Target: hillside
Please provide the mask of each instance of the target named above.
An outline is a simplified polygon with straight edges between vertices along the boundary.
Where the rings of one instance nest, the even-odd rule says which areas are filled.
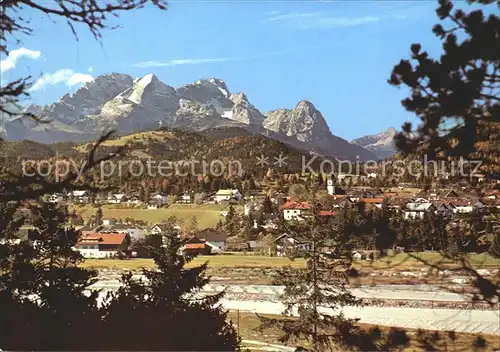
[[[151,159],[157,162],[164,160],[179,164],[188,163],[192,160],[199,164],[203,162],[209,163],[218,159],[226,165],[231,161],[240,162],[245,172],[253,174],[266,172],[269,167],[284,173],[299,173],[302,169],[302,160],[306,163],[313,157],[309,154],[291,147],[284,143],[237,128],[226,128],[205,130],[201,133],[183,131],[176,129],[161,128],[156,130],[116,136],[107,140],[98,147],[96,156],[101,157],[122,149],[122,156],[116,160],[126,160],[139,159],[145,161]],[[30,141],[5,141],[1,149],[10,155],[19,155],[23,160],[32,159],[36,160],[49,159],[57,155],[79,159],[85,158],[95,143],[84,143],[80,144],[71,142],[59,143],[48,145]],[[273,165],[280,154],[285,158],[286,165]],[[258,158],[262,156],[267,157],[267,164],[257,166]],[[321,159],[317,158],[313,165],[317,166]]]

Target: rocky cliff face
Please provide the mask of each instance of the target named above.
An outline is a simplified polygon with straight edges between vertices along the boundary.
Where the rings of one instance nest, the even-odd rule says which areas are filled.
[[[361,160],[374,160],[375,156],[361,147],[351,144],[339,137],[333,135],[320,111],[318,111],[310,101],[300,101],[293,110],[281,109],[275,110],[266,114],[266,119],[263,124],[264,128],[279,134],[282,133],[288,137],[296,140],[295,146],[299,147],[308,146],[314,151],[324,155],[335,156],[342,160],[356,160],[356,156]]]
[[[301,101],[292,109],[279,109],[263,114],[250,102],[244,93],[231,93],[225,82],[219,79],[205,79],[177,88],[171,87],[162,82],[153,74],[148,74],[143,77],[135,79],[125,74],[113,73],[97,77],[73,94],[67,94],[55,103],[44,106],[30,105],[25,110],[42,118],[53,121],[48,125],[37,125],[22,117],[4,124],[5,133],[8,139],[30,139],[46,143],[68,140],[78,141],[95,138],[107,129],[113,129],[120,133],[128,133],[153,129],[161,126],[199,131],[222,127],[233,127],[244,128],[253,133],[259,133],[309,151],[315,152],[324,156],[355,160],[368,160],[376,158],[373,154],[356,143],[351,144],[341,138],[333,135],[320,111],[310,101]]]
[[[395,136],[397,132],[395,128],[390,128],[385,131],[378,134],[365,136],[359,138],[350,142],[353,144],[361,146],[366,149],[373,152],[376,156],[382,159],[389,157],[396,154],[396,149],[393,141]]]
[[[33,113],[42,118],[60,121],[66,123],[75,123],[89,115],[99,114],[103,106],[110,100],[133,85],[133,80],[131,76],[124,74],[112,73],[97,77],[92,81],[87,83],[73,94],[65,94],[58,102],[44,106],[31,105],[26,110]]]

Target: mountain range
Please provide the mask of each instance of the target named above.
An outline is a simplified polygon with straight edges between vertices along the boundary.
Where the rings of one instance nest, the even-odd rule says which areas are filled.
[[[334,157],[341,160],[374,160],[389,156],[393,150],[392,140],[395,130],[391,129],[379,135],[363,137],[350,142],[332,134],[321,112],[310,101],[302,100],[293,109],[279,109],[263,113],[251,104],[244,93],[231,93],[223,80],[214,78],[198,80],[194,83],[175,88],[164,83],[151,73],[135,79],[126,74],[111,73],[96,77],[73,93],[65,95],[56,102],[46,105],[30,105],[24,108],[24,114],[7,121],[3,121],[0,131],[7,140],[29,140],[45,143],[50,143],[66,141],[81,142],[94,140],[106,130],[115,130],[117,134],[122,135],[164,127],[198,132],[210,129],[236,127],[260,135],[283,142],[295,148],[327,157]],[[49,123],[36,123],[28,117],[28,113],[35,115]]]
[[[394,138],[397,132],[395,128],[390,128],[383,132],[377,134],[364,136],[351,141],[352,144],[358,145],[374,153],[378,158],[383,159],[390,157],[396,153],[396,149],[394,143]]]

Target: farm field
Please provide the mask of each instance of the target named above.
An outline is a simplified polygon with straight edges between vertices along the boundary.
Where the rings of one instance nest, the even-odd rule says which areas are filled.
[[[198,228],[203,229],[216,226],[219,221],[223,219],[221,211],[228,211],[228,205],[214,204],[205,204],[201,205],[187,204],[173,204],[166,208],[154,209],[132,208],[119,208],[108,205],[102,206],[103,216],[108,217],[125,220],[127,218],[144,221],[150,223],[158,223],[171,217],[174,216],[181,221],[188,222],[194,215],[198,222]],[[95,214],[97,208],[90,205],[74,206],[73,208],[85,221]],[[242,211],[239,206],[234,206],[237,212]]]
[[[209,268],[232,268],[245,267],[268,268],[277,268],[289,265],[297,268],[304,267],[305,263],[304,259],[299,258],[292,261],[285,257],[272,257],[261,255],[225,255],[199,256],[187,265],[192,267],[208,261]],[[354,262],[354,266],[359,269],[367,270],[372,269],[381,270],[393,268],[399,270],[406,270],[419,269],[426,266],[422,263],[405,253],[399,253],[399,254],[381,259],[372,263],[365,261],[360,261]],[[117,259],[88,259],[81,265],[85,267],[136,269],[153,267],[154,263],[151,259],[138,259],[121,260]],[[495,269],[500,268],[500,259],[494,258],[485,254],[470,255],[470,262],[475,268],[482,269]],[[417,255],[420,259],[435,263],[443,261],[437,252],[422,252]],[[451,268],[457,266],[452,262],[447,261],[445,265]]]

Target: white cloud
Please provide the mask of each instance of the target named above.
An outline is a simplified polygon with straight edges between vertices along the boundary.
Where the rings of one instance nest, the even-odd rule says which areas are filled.
[[[343,27],[355,26],[373,23],[379,22],[380,18],[373,16],[364,16],[362,17],[333,17],[321,18],[317,20],[313,24],[313,26],[324,28]]]
[[[17,61],[23,57],[34,59],[38,59],[41,55],[40,51],[33,50],[22,47],[11,51],[10,52],[6,59],[0,61],[0,72],[8,71],[16,67]]]
[[[40,90],[48,86],[53,86],[61,83],[66,85],[66,86],[70,87],[92,81],[93,77],[90,75],[81,73],[77,73],[69,69],[62,69],[50,74],[51,73],[44,74],[34,83],[30,89],[30,91],[35,91]]]
[[[374,16],[333,16],[321,13],[300,13],[294,12],[292,13],[284,14],[268,18],[267,21],[278,22],[301,29],[310,29],[317,28],[322,29],[342,27],[347,27],[363,25],[378,22],[381,18]]]
[[[158,61],[147,61],[136,63],[131,66],[144,68],[157,67],[163,67],[183,65],[192,65],[208,63],[214,63],[232,61],[239,60],[243,60],[245,57],[223,57],[219,58],[200,58],[182,59],[178,59],[170,60],[162,62]]]
[[[299,20],[304,18],[308,18],[315,17],[319,15],[318,13],[302,13],[292,12],[294,13],[283,14],[272,17],[266,20],[271,21],[292,21]]]

